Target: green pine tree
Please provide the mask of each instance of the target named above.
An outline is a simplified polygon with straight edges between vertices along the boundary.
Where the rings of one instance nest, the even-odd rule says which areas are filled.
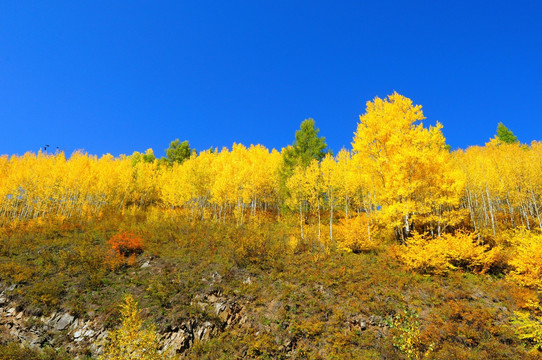
[[[166,159],[169,164],[173,164],[174,162],[183,163],[186,159],[190,158],[192,152],[189,145],[189,142],[187,141],[180,142],[178,138],[177,140],[171,142],[169,146],[166,150]]]
[[[513,134],[513,132],[508,129],[503,123],[499,122],[498,126],[497,127],[497,135],[496,135],[498,139],[505,143],[510,144],[518,142],[518,138]]]
[[[319,129],[315,127],[315,123],[314,119],[310,118],[305,120],[301,123],[300,128],[295,134],[295,139],[292,145],[290,145],[283,149],[282,156],[283,163],[280,169],[281,189],[282,199],[287,198],[289,195],[286,186],[287,179],[291,177],[295,168],[298,166],[305,168],[310,164],[313,159],[320,161],[324,158],[327,153],[331,153],[327,148],[325,137],[318,136]]]

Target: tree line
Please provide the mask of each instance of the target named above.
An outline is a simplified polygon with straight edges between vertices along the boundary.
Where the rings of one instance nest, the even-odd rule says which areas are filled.
[[[298,213],[301,238],[305,224],[317,222],[320,236],[323,224],[329,225],[329,237],[333,239],[333,221],[359,216],[365,217],[367,236],[371,236],[371,225],[383,224],[394,233],[397,240],[403,244],[415,231],[438,236],[461,227],[476,231],[481,242],[496,237],[499,231],[520,227],[542,230],[542,156],[542,143],[523,144],[502,124],[498,125],[496,137],[483,146],[474,146],[464,150],[451,151],[442,133],[442,125],[424,127],[422,107],[404,96],[394,93],[386,98],[367,101],[365,113],[361,115],[350,149],[343,149],[333,156],[311,118],[303,121],[293,143],[279,151],[258,145],[233,144],[231,149],[197,151],[190,148],[188,141],[174,140],[166,151],[166,157],[157,160],[152,150],[114,157],[110,155],[96,156],[77,151],[69,157],[61,152],[50,154],[42,152],[0,157],[0,218],[4,222],[54,216],[64,218],[97,216],[109,211],[119,211],[132,206],[143,208],[153,206],[171,209],[194,220],[231,221],[241,224],[263,215],[273,217],[288,213]]]

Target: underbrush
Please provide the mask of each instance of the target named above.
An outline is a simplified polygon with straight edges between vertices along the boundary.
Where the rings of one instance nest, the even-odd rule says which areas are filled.
[[[460,230],[453,234],[443,234],[442,236],[435,238],[427,234],[420,234],[416,232],[408,239],[405,245],[395,247],[393,250],[398,258],[404,263],[406,267],[426,274],[444,274],[450,270],[461,269],[482,273],[502,268],[505,261],[503,256],[501,247],[491,247],[480,242],[476,234]]]
[[[295,219],[263,219],[239,226],[231,223],[194,221],[173,210],[160,212],[151,209],[146,212],[135,211],[91,221],[84,225],[70,222],[13,226],[0,231],[0,283],[17,285],[10,296],[26,313],[40,316],[59,311],[69,311],[79,319],[98,318],[110,329],[118,328],[120,315],[118,306],[129,293],[139,302],[143,319],[155,324],[158,333],[174,328],[187,319],[217,323],[221,331],[208,341],[196,342],[186,354],[189,358],[210,359],[230,358],[369,359],[405,359],[428,353],[430,359],[520,359],[534,356],[527,345],[532,341],[517,334],[514,311],[532,312],[525,299],[538,300],[536,290],[523,287],[513,278],[502,276],[498,249],[514,245],[501,243],[490,246],[479,244],[475,235],[462,233],[438,240],[415,236],[405,248],[397,246],[392,252],[380,234],[368,243],[368,238],[347,240],[338,230],[332,242],[328,232],[313,223],[306,226],[304,237],[300,237]],[[197,306],[197,295],[215,293],[247,305],[247,325],[224,329],[213,312]],[[111,249],[124,259],[118,266],[110,266]],[[342,241],[357,247],[343,252]],[[516,264],[514,276],[527,276]],[[341,225],[351,228],[358,219]]]
[[[7,345],[0,345],[0,360],[5,360],[69,360],[73,358],[65,352],[61,351],[50,348],[46,348],[42,350],[32,349],[25,347],[15,343],[11,343]]]
[[[518,229],[507,234],[506,241],[509,245],[511,257],[509,262],[512,268],[511,275],[512,279],[524,286],[536,288],[542,291],[542,234],[535,233],[524,229]]]

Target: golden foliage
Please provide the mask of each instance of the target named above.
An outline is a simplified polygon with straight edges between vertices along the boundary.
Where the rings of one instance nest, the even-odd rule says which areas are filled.
[[[515,311],[514,314],[516,316],[512,319],[512,323],[515,327],[515,331],[517,336],[522,340],[526,340],[532,347],[532,351],[538,351],[542,350],[542,316],[531,315],[529,312],[523,311]]]
[[[373,102],[367,102],[366,113],[361,116],[353,143],[354,159],[363,175],[361,180],[366,193],[366,201],[372,205],[368,208],[380,207],[380,212],[387,217],[389,226],[395,228],[402,238],[409,233],[413,216],[427,216],[433,214],[440,215],[444,209],[458,205],[463,185],[460,172],[450,167],[450,154],[446,148],[445,139],[441,131],[442,125],[438,124],[434,127],[424,128],[421,120],[425,119],[420,105],[413,105],[411,100],[394,92],[386,99],[375,98]],[[438,228],[446,224],[437,223]]]
[[[372,250],[378,245],[374,235],[376,227],[364,213],[351,218],[345,218],[336,226],[337,240],[337,246],[341,249],[358,253]]]
[[[402,246],[397,255],[407,268],[418,271],[422,273],[442,274],[452,268],[451,264],[447,261],[445,251],[441,239],[433,239],[429,240],[427,236],[414,232],[408,240],[407,244]]]
[[[420,324],[418,318],[418,312],[406,309],[404,311],[394,315],[389,323],[394,340],[393,344],[411,360],[415,360],[428,359],[433,350],[433,344],[426,345],[423,343],[420,328]]]
[[[513,269],[510,274],[511,278],[524,286],[542,289],[542,235],[523,230],[518,230],[514,236],[508,240],[512,243],[511,258],[509,262]]]
[[[285,182],[280,175],[283,154],[260,145],[246,146],[234,143],[231,148],[194,152],[185,162],[165,165],[156,160],[151,149],[142,154],[114,157],[109,154],[98,157],[77,151],[67,158],[64,153],[48,154],[42,152],[0,157],[0,223],[6,233],[15,228],[39,229],[49,224],[86,223],[95,219],[103,219],[119,214],[145,212],[159,223],[161,218],[187,217],[192,221],[235,222],[239,227],[248,223],[257,226],[264,221],[276,221],[290,215],[286,208],[299,217],[300,241],[292,236],[288,246],[292,249],[313,246],[315,241],[327,251],[335,240],[339,247],[355,252],[366,251],[376,246],[373,223],[402,242],[398,256],[410,268],[429,273],[442,273],[455,268],[484,272],[499,264],[509,266],[511,278],[524,286],[542,288],[542,236],[534,232],[542,229],[542,143],[535,141],[528,145],[491,140],[486,145],[450,152],[446,145],[441,124],[424,128],[422,106],[395,92],[386,98],[369,101],[355,132],[351,150],[343,149],[334,157],[328,153],[321,162],[314,160],[303,167],[294,168]],[[264,254],[267,249],[262,236],[242,244],[240,253]],[[112,269],[127,262],[122,250],[115,249],[106,260]],[[4,264],[3,269],[16,280],[24,281],[29,275]],[[432,235],[411,234],[413,230]],[[136,263],[133,255],[127,263]]]
[[[414,232],[412,237],[408,239],[406,245],[402,246],[398,254],[399,259],[404,263],[406,267],[423,273],[442,274],[452,269],[461,268],[477,272],[485,272],[499,263],[501,248],[497,247],[490,249],[488,245],[479,244],[475,233],[471,233],[464,231],[458,231],[454,234],[445,234],[438,238],[433,238],[425,234],[421,234]]]
[[[159,352],[160,346],[158,336],[153,325],[146,329],[141,318],[137,303],[130,294],[124,298],[124,302],[121,306],[121,326],[109,334],[101,360],[146,360],[165,359],[166,357]]]
[[[499,262],[500,258],[500,253],[503,249],[499,247],[488,248],[490,246],[481,244],[476,233],[471,233],[463,230],[459,230],[454,234],[442,234],[443,241],[442,245],[446,254],[447,260],[453,268],[462,268],[481,273],[486,272]]]

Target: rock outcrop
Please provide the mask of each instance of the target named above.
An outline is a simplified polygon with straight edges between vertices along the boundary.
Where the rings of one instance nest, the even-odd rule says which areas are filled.
[[[103,343],[109,333],[98,317],[91,319],[80,319],[68,312],[55,312],[45,317],[32,315],[30,310],[19,308],[17,304],[10,300],[10,293],[16,288],[12,286],[0,292],[0,338],[7,342],[17,342],[33,348],[38,348],[47,346],[62,347],[75,356],[86,354],[95,356],[101,354],[103,350]],[[196,295],[194,306],[215,316],[209,320],[185,319],[179,324],[166,330],[160,334],[163,347],[162,351],[172,355],[181,354],[188,350],[196,340],[206,341],[232,326],[240,326],[247,322],[245,307],[234,300],[228,299],[222,295],[220,291],[215,291],[208,294]]]

